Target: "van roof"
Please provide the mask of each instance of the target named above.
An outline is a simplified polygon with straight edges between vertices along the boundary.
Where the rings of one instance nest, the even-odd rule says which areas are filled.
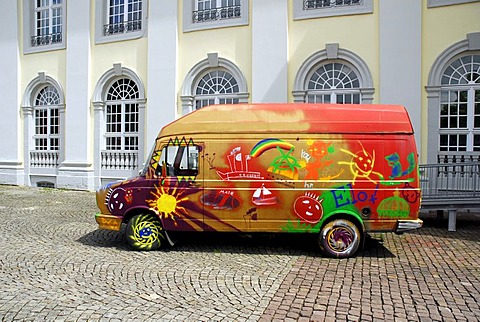
[[[182,136],[188,134],[213,133],[284,133],[316,133],[341,134],[356,133],[360,134],[371,133],[404,133],[413,134],[413,129],[406,109],[399,105],[346,104],[276,103],[264,104],[244,104],[212,105],[204,107],[182,117],[167,125],[161,131],[158,137],[169,136]]]

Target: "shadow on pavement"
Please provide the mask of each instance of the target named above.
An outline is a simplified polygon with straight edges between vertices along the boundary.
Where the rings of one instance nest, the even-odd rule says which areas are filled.
[[[316,235],[302,234],[274,234],[256,233],[252,234],[232,233],[216,233],[182,232],[180,233],[171,234],[172,239],[177,241],[173,247],[168,247],[164,250],[176,252],[235,253],[260,254],[293,255],[315,257],[323,257],[318,245]],[[95,230],[79,238],[77,241],[88,246],[106,248],[113,248],[121,250],[129,251],[130,249],[127,245],[124,226],[120,232],[101,230]],[[365,242],[365,248],[359,251],[356,256],[385,258],[396,257],[383,244],[381,238],[373,238],[367,234]]]
[[[432,212],[433,213],[421,213],[420,217],[424,222],[423,227],[419,230],[411,233],[418,234],[436,236],[454,239],[466,240],[476,242],[480,241],[480,213],[464,213],[460,212],[457,214],[456,231],[452,232],[448,231],[448,216],[445,214],[442,219],[438,219],[436,213]]]

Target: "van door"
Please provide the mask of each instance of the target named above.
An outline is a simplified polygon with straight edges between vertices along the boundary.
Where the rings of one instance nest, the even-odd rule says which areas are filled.
[[[191,231],[203,231],[203,206],[198,201],[203,193],[203,179],[202,175],[203,161],[200,157],[201,145],[197,143],[187,143],[183,140],[177,143],[171,141],[161,149],[158,165],[155,174],[158,179],[151,193],[153,199],[150,203],[159,216],[162,218],[165,230]]]

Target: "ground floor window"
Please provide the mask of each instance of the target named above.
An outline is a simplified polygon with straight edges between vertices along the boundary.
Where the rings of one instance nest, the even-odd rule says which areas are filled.
[[[467,151],[480,152],[480,55],[468,55],[457,59],[447,67],[442,77],[442,89],[440,94],[439,151]]]

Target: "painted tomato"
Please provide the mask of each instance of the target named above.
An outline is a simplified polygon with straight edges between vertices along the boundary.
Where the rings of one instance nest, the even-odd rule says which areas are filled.
[[[297,198],[294,203],[294,210],[297,216],[302,220],[306,222],[314,224],[320,221],[323,215],[323,208],[321,202],[324,200],[322,199],[319,200],[312,195],[308,194]]]

